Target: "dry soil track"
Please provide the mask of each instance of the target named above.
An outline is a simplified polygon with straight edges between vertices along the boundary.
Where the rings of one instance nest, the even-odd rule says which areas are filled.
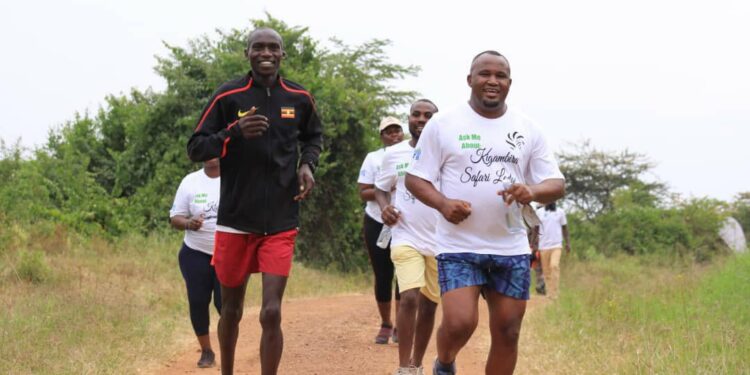
[[[365,374],[384,375],[393,373],[397,363],[397,344],[377,345],[373,343],[378,321],[374,300],[371,295],[356,294],[312,299],[301,299],[285,301],[282,308],[285,346],[279,371],[281,375],[292,374]],[[241,324],[235,367],[235,374],[261,374],[258,351],[260,328],[258,321],[258,307],[247,309]],[[457,362],[460,375],[484,374],[484,365],[489,345],[489,333],[487,329],[487,313],[486,306],[482,300],[480,308],[480,323],[471,340],[460,354]],[[219,365],[210,369],[200,369],[195,366],[200,353],[196,351],[197,343],[190,342],[179,354],[151,374],[219,374]],[[431,363],[435,355],[434,334],[425,357],[425,373],[431,374]],[[534,297],[528,304],[527,315],[543,302]],[[218,362],[218,343],[215,336],[215,322],[212,322],[212,339]],[[436,319],[436,328],[440,320],[439,315]]]

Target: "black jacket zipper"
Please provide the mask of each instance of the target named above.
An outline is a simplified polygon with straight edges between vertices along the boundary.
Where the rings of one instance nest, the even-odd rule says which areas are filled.
[[[267,155],[265,175],[270,178],[272,150],[271,151],[272,141],[270,132],[272,131],[271,126],[271,88],[266,87],[267,98],[266,99],[266,109],[269,126],[265,134],[267,145]],[[271,182],[267,181],[264,185],[264,226],[263,231],[266,236],[268,233],[268,214],[270,211],[268,195],[268,189]]]

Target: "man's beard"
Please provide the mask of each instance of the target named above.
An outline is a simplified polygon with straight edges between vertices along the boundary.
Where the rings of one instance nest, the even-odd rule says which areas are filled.
[[[499,106],[500,106],[501,102],[500,100],[491,101],[487,100],[482,100],[482,104],[486,107],[489,108],[495,108]]]
[[[417,130],[411,131],[411,129],[409,130],[410,134],[413,139],[418,140],[421,135],[421,132]]]

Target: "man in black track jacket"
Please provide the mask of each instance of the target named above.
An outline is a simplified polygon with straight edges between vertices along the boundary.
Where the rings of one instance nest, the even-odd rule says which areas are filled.
[[[299,201],[305,198],[315,186],[313,175],[321,149],[321,125],[312,96],[301,86],[279,76],[279,67],[285,55],[281,36],[274,29],[260,28],[250,33],[245,53],[251,65],[251,72],[245,76],[225,83],[216,92],[204,110],[187,147],[190,158],[196,162],[221,157],[221,197],[219,206],[213,263],[221,286],[222,308],[218,331],[221,353],[221,374],[233,374],[234,356],[247,282],[250,273],[263,273],[263,299],[260,316],[263,333],[260,341],[262,374],[276,374],[283,349],[280,306],[290,269],[298,225]]]

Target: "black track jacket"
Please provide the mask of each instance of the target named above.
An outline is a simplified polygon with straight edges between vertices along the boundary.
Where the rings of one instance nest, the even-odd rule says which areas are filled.
[[[252,80],[252,74],[227,82],[218,89],[202,113],[197,126],[187,145],[188,154],[191,160],[198,162],[220,157],[221,192],[217,224],[243,231],[261,234],[272,234],[297,227],[299,204],[292,199],[299,191],[297,176],[298,164],[309,163],[317,165],[322,143],[322,128],[312,96],[300,85],[280,77],[272,87],[265,87]],[[270,127],[261,137],[244,139],[238,125],[238,118],[253,107],[257,107],[256,113],[269,117]]]

